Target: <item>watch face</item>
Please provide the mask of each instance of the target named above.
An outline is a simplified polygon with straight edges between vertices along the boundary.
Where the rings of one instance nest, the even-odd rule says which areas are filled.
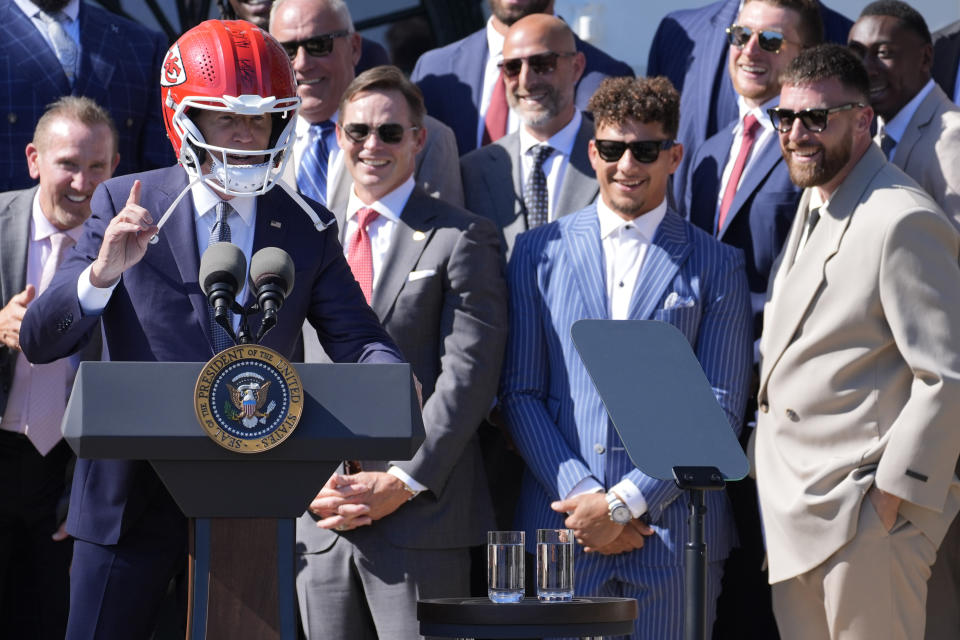
[[[611,515],[612,520],[618,524],[625,524],[631,520],[631,513],[627,507],[623,505],[619,505],[612,510]]]

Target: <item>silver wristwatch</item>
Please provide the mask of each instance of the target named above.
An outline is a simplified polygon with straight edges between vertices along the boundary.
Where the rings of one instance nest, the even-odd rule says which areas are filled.
[[[621,525],[625,525],[632,519],[632,515],[629,509],[625,503],[611,491],[606,494],[606,499],[608,506],[608,513],[611,520],[616,523]]]

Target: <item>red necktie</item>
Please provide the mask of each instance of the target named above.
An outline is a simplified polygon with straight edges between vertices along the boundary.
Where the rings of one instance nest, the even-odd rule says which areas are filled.
[[[507,119],[509,110],[506,99],[505,92],[505,88],[502,71],[498,76],[487,112],[485,118],[485,128],[482,141],[482,145],[486,145],[506,135]]]
[[[741,146],[723,196],[719,211],[717,227],[717,233],[722,230],[729,210],[734,198],[752,147],[760,127],[758,120],[752,114],[748,114],[743,120],[743,132]]]
[[[371,240],[368,231],[368,227],[379,215],[373,208],[362,208],[357,211],[358,223],[357,231],[351,238],[348,245],[348,264],[363,292],[368,305],[371,301],[373,281],[373,268]]]

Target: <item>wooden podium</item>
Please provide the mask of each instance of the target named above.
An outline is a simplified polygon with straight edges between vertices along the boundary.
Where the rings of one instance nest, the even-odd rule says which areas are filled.
[[[204,363],[84,362],[80,366],[64,418],[64,437],[79,457],[148,460],[192,524],[190,539],[190,599],[187,638],[193,640],[221,639],[292,640],[297,639],[294,552],[294,523],[342,459],[411,459],[425,437],[409,364],[295,364],[306,393],[300,423],[292,435],[279,446],[259,454],[237,454],[216,444],[202,431],[194,412],[194,386]],[[376,389],[373,402],[367,390]]]

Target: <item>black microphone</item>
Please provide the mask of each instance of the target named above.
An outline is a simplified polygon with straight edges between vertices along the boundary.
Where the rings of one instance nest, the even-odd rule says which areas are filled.
[[[289,254],[283,250],[275,247],[266,247],[257,252],[251,259],[250,276],[257,294],[258,303],[264,315],[257,337],[257,341],[276,324],[277,320],[276,316],[284,301],[292,290],[294,283],[295,266]]]
[[[223,327],[232,338],[237,340],[229,320],[229,314],[234,304],[235,297],[241,288],[246,272],[246,259],[240,248],[230,242],[216,242],[208,246],[201,259],[199,278],[201,287],[215,311],[214,316],[218,324]]]

